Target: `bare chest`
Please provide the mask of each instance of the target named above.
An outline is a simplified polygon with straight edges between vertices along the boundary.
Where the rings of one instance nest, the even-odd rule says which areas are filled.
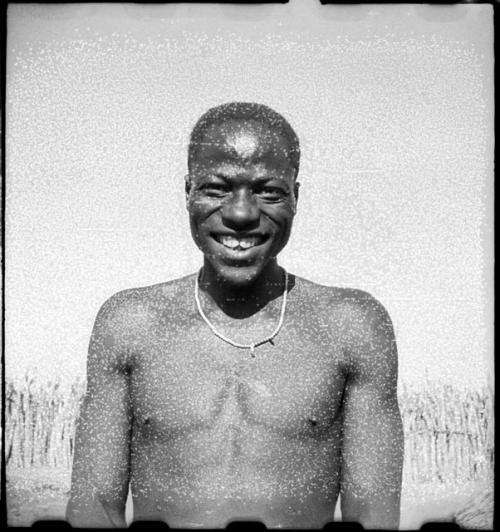
[[[254,432],[260,429],[290,438],[312,436],[320,439],[327,436],[339,412],[345,378],[340,350],[322,334],[306,334],[291,323],[275,338],[274,344],[267,343],[257,348],[253,359],[249,351],[233,347],[214,336],[203,324],[186,331],[159,336],[146,346],[134,367],[131,380],[134,415],[137,424],[144,430],[163,439],[174,438],[192,433],[226,431],[232,427],[240,431]]]

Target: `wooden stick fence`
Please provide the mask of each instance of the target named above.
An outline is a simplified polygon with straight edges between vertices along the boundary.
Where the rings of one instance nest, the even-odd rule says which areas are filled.
[[[409,391],[404,387],[399,399],[405,434],[405,454],[404,475],[407,480],[421,482],[438,480],[445,482],[484,478],[491,470],[494,457],[494,450],[490,435],[490,431],[493,420],[493,404],[488,388],[484,387],[481,391],[468,391],[456,389],[449,385],[440,385],[428,383],[422,391]]]
[[[16,467],[35,467],[42,466],[71,467],[74,442],[74,435],[79,406],[84,390],[84,383],[80,381],[75,382],[69,389],[62,391],[59,382],[38,382],[32,377],[25,376],[25,380],[19,383],[7,382],[6,387],[6,419],[5,450],[7,464]]]

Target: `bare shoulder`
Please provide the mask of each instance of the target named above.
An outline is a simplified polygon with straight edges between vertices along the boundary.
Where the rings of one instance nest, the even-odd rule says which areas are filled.
[[[122,341],[129,342],[135,338],[149,334],[159,321],[168,321],[170,317],[188,311],[192,295],[195,274],[181,278],[149,286],[127,289],[116,293],[106,300],[99,310],[94,327],[94,334],[98,332],[108,336],[112,336],[114,341]]]
[[[301,300],[313,305],[320,309],[325,310],[334,311],[336,315],[340,315],[353,322],[352,325],[358,324],[361,326],[371,325],[380,320],[384,320],[388,319],[388,313],[382,304],[373,296],[369,293],[361,289],[329,286],[322,285],[297,276],[294,276],[296,291]]]
[[[380,301],[366,291],[354,288],[336,287],[321,285],[296,276],[295,285],[297,292],[297,296],[305,306],[309,314],[319,314],[323,322],[328,324],[336,334],[336,341],[340,342],[351,351],[359,351],[358,347],[386,341],[390,342],[394,340],[393,326],[387,311]]]

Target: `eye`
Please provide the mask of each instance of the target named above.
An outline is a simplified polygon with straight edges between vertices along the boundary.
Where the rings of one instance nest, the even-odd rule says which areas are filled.
[[[271,201],[278,201],[286,196],[286,192],[282,189],[277,187],[266,186],[259,189],[256,192],[259,196],[266,200]]]
[[[206,195],[212,197],[222,197],[229,192],[229,188],[226,184],[210,183],[206,183],[199,188]]]

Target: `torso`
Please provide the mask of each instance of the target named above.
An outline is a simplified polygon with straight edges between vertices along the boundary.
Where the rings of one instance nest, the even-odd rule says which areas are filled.
[[[339,490],[341,409],[347,371],[346,350],[348,346],[349,313],[344,311],[350,300],[347,291],[319,286],[294,276],[294,287],[290,292],[283,326],[273,342],[257,347],[253,359],[248,350],[238,349],[217,338],[200,317],[193,298],[194,276],[134,291],[134,325],[128,356],[133,422],[131,449],[131,486],[134,504],[134,519],[163,519],[172,527],[223,527],[233,520],[259,520],[269,527],[320,527],[332,520]],[[224,333],[235,340],[252,341],[249,331],[260,330],[263,338],[276,326],[281,302],[278,298],[262,314],[262,322],[241,319],[238,325],[225,324]]]

